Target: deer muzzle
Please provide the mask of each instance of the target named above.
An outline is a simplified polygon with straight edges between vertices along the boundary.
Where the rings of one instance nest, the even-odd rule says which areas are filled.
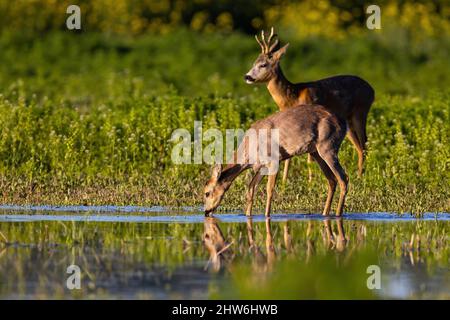
[[[255,79],[251,76],[247,74],[244,76],[244,81],[245,79],[246,83],[251,84],[255,82]]]

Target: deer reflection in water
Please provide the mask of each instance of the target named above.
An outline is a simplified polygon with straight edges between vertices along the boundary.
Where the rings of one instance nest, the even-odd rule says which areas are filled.
[[[204,224],[203,241],[204,245],[210,256],[206,269],[210,268],[211,270],[216,272],[231,265],[237,256],[249,257],[252,262],[253,270],[263,272],[270,271],[275,263],[279,254],[285,257],[303,256],[301,250],[304,250],[306,264],[316,252],[316,238],[312,236],[315,227],[319,227],[319,233],[323,242],[323,247],[327,251],[335,251],[339,253],[344,252],[347,247],[349,239],[346,235],[342,218],[332,219],[324,219],[321,225],[315,221],[309,221],[307,226],[305,242],[295,241],[295,237],[291,233],[288,221],[283,222],[283,233],[282,237],[274,237],[271,226],[271,217],[265,218],[265,248],[262,249],[257,240],[255,234],[255,229],[252,217],[247,217],[246,225],[247,233],[247,242],[241,241],[240,236],[237,244],[232,241],[227,241],[222,231],[219,226],[219,220],[214,217],[205,217]],[[365,228],[356,228],[356,245],[351,251],[361,244],[365,237]],[[273,238],[281,238],[278,244]],[[230,238],[236,238],[232,234]]]
[[[203,242],[205,247],[210,254],[210,258],[207,265],[205,268],[206,270],[210,264],[212,266],[212,270],[216,271],[220,270],[223,264],[232,259],[232,252],[230,248],[233,242],[227,242],[224,237],[222,232],[217,222],[217,219],[213,217],[205,217],[204,225]]]

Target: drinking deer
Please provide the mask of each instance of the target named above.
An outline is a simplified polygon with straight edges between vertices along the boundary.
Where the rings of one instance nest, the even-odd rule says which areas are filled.
[[[256,40],[260,46],[262,51],[254,63],[252,68],[244,77],[247,84],[260,83],[266,83],[272,97],[281,111],[298,105],[317,104],[323,106],[346,120],[348,128],[348,137],[358,152],[358,173],[360,177],[363,172],[364,155],[366,148],[367,137],[366,132],[366,121],[369,110],[374,100],[374,90],[366,81],[356,76],[348,75],[341,75],[310,82],[298,83],[291,83],[284,75],[280,66],[280,60],[287,50],[289,43],[279,49],[279,41],[272,26],[270,34],[266,42],[264,30],[261,34],[261,40],[255,35]],[[285,164],[283,176],[283,182],[287,181],[287,176],[290,160],[288,159]],[[310,155],[307,162],[311,162]],[[271,43],[275,37],[275,42]],[[309,175],[311,181],[311,171]]]
[[[336,213],[337,217],[342,214],[347,190],[348,178],[338,160],[338,150],[346,134],[346,121],[322,106],[318,105],[301,105],[280,111],[264,119],[255,122],[245,134],[243,139],[233,156],[233,160],[223,168],[221,164],[213,166],[211,179],[205,184],[204,193],[205,215],[208,215],[218,207],[225,193],[229,188],[234,180],[245,170],[252,168],[255,174],[249,184],[247,192],[247,202],[245,211],[246,215],[251,215],[254,192],[256,187],[263,177],[263,170],[268,171],[267,196],[265,215],[270,217],[272,195],[277,175],[277,170],[270,170],[277,166],[279,161],[283,161],[300,154],[309,153],[319,165],[328,181],[328,193],[323,215],[329,215],[331,204],[337,183],[339,183],[340,191],[340,197]],[[269,150],[272,156],[270,162],[259,158],[252,162],[252,156],[248,150]],[[261,139],[251,139],[248,132],[268,133],[268,140],[261,142]],[[278,139],[277,144],[272,147],[272,139],[276,132]]]

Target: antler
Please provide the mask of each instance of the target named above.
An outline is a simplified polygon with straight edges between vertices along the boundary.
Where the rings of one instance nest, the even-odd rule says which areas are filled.
[[[268,50],[268,53],[272,52],[277,46],[279,42],[277,34],[274,34],[274,29],[272,26],[271,31],[271,33],[268,40],[267,44],[268,46],[270,45],[270,47]],[[272,39],[274,37],[276,37],[276,41],[271,45],[270,44]]]
[[[271,31],[267,41],[267,43],[265,39],[265,33],[262,29],[261,34],[261,41],[259,40],[257,35],[255,35],[255,38],[260,46],[263,54],[268,54],[272,52],[277,46],[279,42],[278,38],[272,45],[271,46],[271,42],[274,37],[278,37],[277,34],[274,34],[274,29],[275,28],[271,27]]]
[[[255,35],[255,38],[259,45],[260,45],[262,52],[263,53],[265,52],[265,48],[264,44],[260,42],[257,35]]]
[[[271,32],[268,39],[267,44],[269,45],[271,41],[274,36],[274,29],[275,28],[271,27]]]

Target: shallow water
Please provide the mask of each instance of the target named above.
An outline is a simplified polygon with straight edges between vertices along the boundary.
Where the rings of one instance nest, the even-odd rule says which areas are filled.
[[[219,214],[214,218],[204,218],[198,207],[175,211],[161,207],[31,207],[3,206],[0,210],[0,299],[42,298],[47,299],[78,298],[88,299],[109,298],[165,299],[182,298],[286,298],[290,299],[353,298],[450,298],[450,283],[448,238],[450,227],[450,214],[444,213],[437,214],[429,213],[418,219],[411,216],[386,213],[360,213],[346,214],[343,219],[324,219],[321,215],[301,214],[274,214],[269,221],[259,214],[251,219],[241,214]],[[81,272],[81,289],[67,289],[67,267],[77,265]],[[367,280],[373,274],[367,271],[368,266],[380,267],[380,289],[368,289]]]

